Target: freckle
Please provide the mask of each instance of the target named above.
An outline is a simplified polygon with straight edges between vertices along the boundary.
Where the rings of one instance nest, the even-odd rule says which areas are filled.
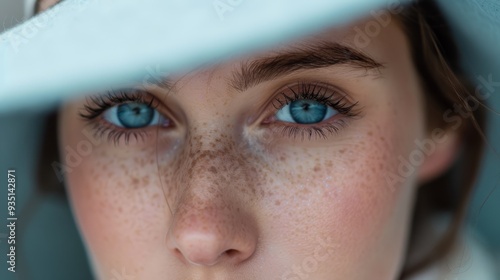
[[[305,194],[311,193],[310,192],[310,190],[306,188],[305,188],[301,190],[300,193]]]
[[[209,168],[209,171],[213,173],[213,174],[217,174],[217,169],[213,166]]]
[[[321,170],[321,168],[317,165],[316,165],[313,170],[315,172],[320,172]]]
[[[342,154],[345,153],[345,149],[341,149],[339,152]]]
[[[372,130],[371,132],[370,130],[368,133],[369,136],[372,136],[373,134]]]
[[[262,197],[265,196],[265,191],[261,189],[260,192],[260,193]]]
[[[137,185],[139,182],[139,180],[135,177],[133,177],[132,180],[132,184]]]
[[[276,200],[275,203],[275,205],[279,206],[281,204],[280,200]]]

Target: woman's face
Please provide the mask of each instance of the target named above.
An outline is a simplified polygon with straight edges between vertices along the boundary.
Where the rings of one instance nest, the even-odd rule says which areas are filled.
[[[410,57],[408,42],[395,19],[363,48],[357,48],[355,26],[364,28],[370,18],[339,28],[334,28],[273,50],[231,60],[181,75],[172,75],[159,85],[141,83],[133,90],[118,90],[67,103],[60,110],[60,144],[67,188],[75,216],[97,276],[102,279],[393,279],[398,275],[404,258],[410,218],[419,172],[401,177],[402,164],[415,148],[415,140],[424,137],[423,93]]]

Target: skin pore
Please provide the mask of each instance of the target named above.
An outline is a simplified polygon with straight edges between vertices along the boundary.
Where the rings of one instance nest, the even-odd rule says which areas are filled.
[[[138,279],[396,279],[404,262],[411,215],[418,184],[438,175],[451,163],[455,147],[453,135],[446,138],[413,174],[394,184],[388,184],[388,174],[398,174],[401,157],[406,158],[416,148],[414,140],[427,138],[423,91],[411,60],[408,42],[397,22],[393,21],[361,51],[355,47],[353,26],[364,26],[369,18],[346,26],[332,28],[289,45],[169,78],[169,83],[162,86],[147,85],[142,92],[120,91],[69,102],[60,108],[59,131],[61,158],[73,168],[66,175],[66,184],[73,211],[96,276],[100,279],[112,279],[115,272],[124,272]],[[149,103],[158,113],[158,120],[148,127],[128,129],[111,124],[116,118],[115,109],[122,103]],[[330,117],[317,123],[305,124],[291,123],[285,109],[301,100],[324,101],[321,105]],[[93,144],[80,163],[71,165],[67,147],[76,148],[90,136]],[[305,63],[311,51],[321,54],[329,63]],[[271,63],[281,59],[298,66],[284,70],[285,63]],[[136,101],[123,101],[127,95]]]

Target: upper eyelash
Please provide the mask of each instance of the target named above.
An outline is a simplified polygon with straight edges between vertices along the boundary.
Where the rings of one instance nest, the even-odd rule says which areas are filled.
[[[329,88],[318,83],[306,83],[298,82],[295,87],[289,86],[287,88],[292,94],[288,94],[283,91],[280,96],[275,98],[272,105],[278,110],[291,103],[298,100],[313,100],[322,104],[332,107],[344,116],[351,117],[358,116],[359,112],[356,109],[358,102],[353,103],[348,101],[344,95],[335,90]],[[155,98],[141,92],[121,90],[119,91],[109,91],[105,94],[88,97],[87,104],[84,105],[84,112],[79,113],[80,116],[88,120],[93,120],[100,116],[106,110],[114,106],[128,102],[133,102],[146,104],[152,108],[156,108],[158,105]],[[349,123],[344,120],[340,120],[335,123],[319,125],[317,124],[300,127],[291,125],[282,126],[280,130],[289,137],[296,138],[299,136],[311,138],[314,136],[322,138],[327,138],[327,133],[333,134],[338,132]],[[102,137],[106,132],[109,140],[114,140],[115,144],[124,136],[127,143],[131,136],[137,138],[144,138],[143,131],[139,130],[128,130],[124,131],[106,126],[93,122],[96,135]],[[129,133],[139,133],[132,135]]]
[[[131,138],[144,141],[146,134],[145,130],[137,129],[122,129],[115,127],[111,127],[111,125],[102,123],[102,121],[96,119],[106,110],[114,106],[128,102],[142,103],[147,105],[152,108],[156,108],[159,104],[155,98],[145,93],[124,90],[116,91],[111,90],[104,94],[88,97],[87,102],[83,107],[83,111],[78,114],[90,123],[87,123],[93,127],[95,137],[101,138],[106,136],[107,140],[116,144],[117,146],[121,139],[124,139],[125,144],[128,144]]]
[[[152,108],[155,108],[159,105],[155,102],[155,98],[147,97],[147,94],[142,93],[138,92],[128,92],[124,90],[116,91],[111,90],[101,95],[92,96],[88,97],[87,104],[84,105],[84,112],[80,112],[79,115],[83,118],[88,120],[92,120],[98,117],[105,111],[110,108],[114,106],[128,102],[132,102],[141,103],[145,104]]]
[[[275,99],[272,104],[276,110],[278,110],[291,103],[298,100],[313,100],[322,104],[332,107],[340,113],[346,116],[357,116],[358,114],[357,110],[358,102],[351,103],[347,101],[346,96],[317,83],[312,84],[310,83],[297,83],[298,90],[296,90],[290,86],[286,87],[292,92],[292,96],[284,92],[281,92],[280,96]]]

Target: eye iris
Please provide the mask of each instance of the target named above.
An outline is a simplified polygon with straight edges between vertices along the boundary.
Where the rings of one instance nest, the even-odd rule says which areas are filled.
[[[123,126],[127,128],[140,128],[149,125],[152,120],[154,116],[154,109],[150,107],[146,104],[134,103],[124,103],[126,104],[119,105],[117,109],[117,115],[118,119]]]
[[[321,122],[325,118],[327,111],[328,107],[325,105],[315,101],[311,100],[298,100],[290,103],[289,110],[290,110],[290,114],[293,120],[298,123],[303,124],[309,124]]]

